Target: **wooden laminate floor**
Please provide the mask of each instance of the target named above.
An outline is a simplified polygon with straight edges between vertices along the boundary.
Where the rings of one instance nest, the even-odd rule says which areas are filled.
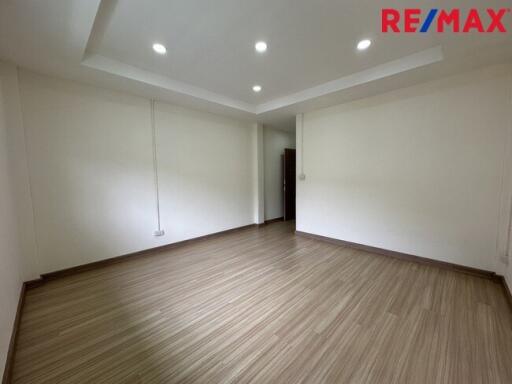
[[[338,246],[312,239],[296,237],[289,223],[276,223],[260,229],[249,229],[103,268],[56,280],[28,291],[22,319],[14,370],[14,383],[380,383],[508,383],[512,383],[512,313],[501,286],[490,280]]]

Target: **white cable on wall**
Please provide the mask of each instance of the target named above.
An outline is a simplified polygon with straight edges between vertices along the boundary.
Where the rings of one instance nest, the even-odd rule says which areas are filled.
[[[155,185],[156,203],[157,225],[157,229],[154,233],[155,236],[163,236],[164,232],[161,227],[160,204],[159,186],[158,169],[157,144],[156,130],[155,117],[155,100],[151,99],[150,102],[151,127],[152,133],[153,159],[154,181]]]

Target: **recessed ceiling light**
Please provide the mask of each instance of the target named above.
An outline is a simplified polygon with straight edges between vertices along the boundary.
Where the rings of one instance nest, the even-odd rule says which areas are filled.
[[[359,41],[359,43],[357,45],[357,49],[360,50],[366,50],[369,46],[370,48],[371,42],[372,44],[371,40],[367,39],[366,39]]]
[[[261,91],[262,89],[263,88],[259,85],[254,85],[252,89],[253,89],[253,91],[257,93]]]
[[[167,51],[165,46],[159,43],[155,43],[154,45],[153,43],[153,49],[156,53],[164,55]]]
[[[262,41],[260,41],[255,44],[255,50],[260,53],[263,53],[267,51],[267,46],[266,42]]]

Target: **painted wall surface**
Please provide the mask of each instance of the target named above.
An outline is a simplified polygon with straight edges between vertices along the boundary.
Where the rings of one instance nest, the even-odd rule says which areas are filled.
[[[156,238],[153,234],[157,227],[156,205],[149,101],[150,100],[20,71],[20,90],[26,135],[41,272],[48,272],[133,252],[243,225],[253,223],[252,133],[249,123],[245,126],[238,121],[156,103],[156,127],[160,176],[161,216],[165,236]]]
[[[509,132],[507,146],[507,155],[505,158],[503,170],[504,177],[503,184],[509,188],[504,188],[502,196],[502,214],[503,219],[499,227],[504,229],[504,230],[499,242],[500,248],[501,263],[498,268],[497,273],[504,275],[510,291],[512,293],[512,67],[510,71],[509,88],[509,96],[508,100],[509,110]]]
[[[283,216],[282,164],[281,156],[284,152],[284,148],[295,148],[295,135],[296,134],[266,127],[264,129],[264,174],[265,196],[265,220],[275,219]]]
[[[498,258],[497,243],[502,191],[502,173],[505,156],[509,109],[510,69],[506,67],[493,67],[440,80],[347,104],[304,114],[304,168],[306,180],[297,182],[297,230],[368,245],[488,270],[495,270]],[[296,142],[300,143],[301,132],[299,123]],[[302,163],[298,160],[298,174]]]
[[[159,182],[160,188],[162,224],[171,243],[250,224],[254,222],[253,202],[252,125],[211,114],[194,111],[162,103],[156,103],[156,123],[157,131]]]
[[[2,376],[12,331],[19,297],[23,281],[34,277],[35,265],[35,248],[28,179],[27,165],[25,156],[24,139],[19,101],[17,73],[14,66],[0,62],[0,377]]]
[[[265,222],[264,202],[265,198],[264,183],[264,141],[263,134],[264,128],[261,123],[254,123],[252,127],[252,133],[253,175],[253,197],[254,223],[261,224]]]

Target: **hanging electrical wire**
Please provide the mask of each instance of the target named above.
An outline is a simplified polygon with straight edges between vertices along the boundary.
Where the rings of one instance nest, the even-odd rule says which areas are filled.
[[[150,102],[151,126],[152,134],[153,158],[154,181],[155,185],[157,222],[157,229],[154,233],[155,236],[163,236],[164,232],[161,227],[160,202],[159,186],[158,169],[157,143],[156,131],[155,116],[155,100],[151,99]]]

